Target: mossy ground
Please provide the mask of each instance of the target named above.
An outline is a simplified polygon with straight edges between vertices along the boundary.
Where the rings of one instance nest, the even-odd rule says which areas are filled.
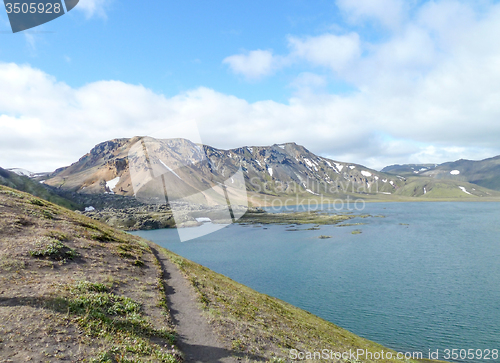
[[[297,224],[295,225],[304,224],[311,224],[316,226],[323,225],[337,224],[356,217],[360,217],[360,216],[351,214],[331,214],[317,211],[305,212],[274,213],[258,212],[254,212],[248,211],[242,218],[238,220],[238,223],[243,224]],[[365,215],[361,216],[361,217],[365,217]]]

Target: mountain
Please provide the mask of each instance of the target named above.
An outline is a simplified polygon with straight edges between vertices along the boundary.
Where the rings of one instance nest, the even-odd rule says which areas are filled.
[[[259,194],[277,196],[301,194],[310,195],[327,195],[344,197],[350,194],[393,194],[405,184],[404,178],[376,171],[357,164],[337,161],[317,156],[302,146],[292,143],[269,146],[260,146],[244,147],[228,150],[223,150],[204,145],[197,145],[185,139],[158,140],[152,148],[164,170],[170,177],[172,183],[178,182],[180,188],[191,188],[195,190],[201,190],[221,182],[235,174],[241,167],[248,192]],[[94,147],[91,151],[69,167],[61,168],[49,175],[45,183],[61,189],[81,193],[113,193],[129,196],[135,195],[130,170],[129,156],[137,142],[141,143],[144,138],[135,137],[130,139],[117,139],[104,142]]]
[[[8,169],[5,170],[7,170],[21,176],[34,177],[36,174],[25,169],[17,168],[12,168]]]
[[[385,167],[380,171],[387,173],[408,177],[414,176],[433,169],[439,165],[437,164],[404,164],[402,165],[396,164],[389,166]]]
[[[208,203],[225,198],[221,190],[218,194],[212,192],[228,181],[234,182],[239,171],[245,184],[244,192],[231,195],[241,203],[248,195],[251,202],[256,205],[269,203],[269,198],[287,198],[291,196],[313,199],[328,198],[343,199],[351,197],[369,200],[404,200],[408,198],[437,199],[468,199],[477,197],[496,198],[500,193],[486,188],[495,186],[495,178],[488,178],[496,163],[490,161],[482,179],[478,180],[478,167],[471,167],[466,160],[439,165],[431,164],[395,165],[385,168],[380,172],[357,164],[329,159],[314,154],[304,147],[293,142],[268,146],[250,146],[224,150],[205,145],[199,145],[184,139],[157,140],[146,137],[135,137],[110,140],[99,144],[70,166],[58,169],[44,177],[44,183],[62,192],[69,192],[79,195],[95,195],[148,196],[150,201],[156,198],[159,190],[163,193],[168,188],[167,196],[169,200],[188,195],[196,203]],[[469,178],[464,176],[473,174],[476,178]],[[458,175],[452,170],[461,170]]]
[[[382,171],[393,174],[408,175],[407,171],[412,170],[412,172],[421,176],[439,180],[448,180],[462,183],[467,182],[482,187],[500,191],[500,156],[490,158],[479,161],[467,160],[462,159],[454,162],[448,162],[441,164],[423,164],[419,165],[415,164],[399,165],[395,165],[384,168]]]

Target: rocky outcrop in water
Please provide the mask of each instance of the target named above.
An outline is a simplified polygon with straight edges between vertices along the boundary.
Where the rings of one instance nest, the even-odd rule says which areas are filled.
[[[198,226],[205,222],[210,221],[216,223],[228,224],[232,222],[228,215],[228,211],[226,206],[207,207],[206,206],[184,203],[175,203],[175,218],[170,205],[142,205],[133,207],[121,208],[115,208],[109,207],[98,210],[98,209],[80,212],[89,217],[107,224],[115,228],[131,231],[136,230],[148,230],[177,227],[181,228],[186,227]],[[240,207],[234,209],[233,213],[240,215],[246,212],[248,208]],[[256,209],[250,209],[256,213]]]

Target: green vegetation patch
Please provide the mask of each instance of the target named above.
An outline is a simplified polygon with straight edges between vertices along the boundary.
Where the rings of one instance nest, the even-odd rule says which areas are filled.
[[[59,240],[46,236],[36,238],[35,243],[35,248],[30,250],[29,252],[32,257],[49,257],[55,259],[72,259],[78,256],[78,254],[75,250],[68,247]]]
[[[45,206],[46,204],[41,200],[37,198],[32,198],[31,200],[30,198],[30,203],[34,205],[41,206]]]
[[[8,271],[24,269],[26,266],[25,262],[19,259],[13,257],[9,257],[4,255],[0,259],[0,270]]]
[[[261,211],[255,212],[251,211],[246,213],[239,221],[239,223],[250,224],[311,224],[316,225],[311,228],[317,228],[321,225],[332,225],[357,217],[363,217],[361,218],[369,217],[369,215],[358,216],[342,214],[329,214],[318,211],[283,213],[269,213]]]
[[[74,320],[87,336],[93,338],[102,338],[106,341],[112,342],[111,346],[99,353],[97,357],[90,361],[97,362],[165,362],[170,363],[179,362],[179,353],[164,347],[173,345],[175,338],[175,333],[169,328],[156,329],[145,317],[139,303],[130,298],[112,293],[111,285],[86,281],[79,281],[78,283],[68,286],[69,296],[60,300],[58,305],[60,310],[70,313]],[[164,344],[159,344],[158,339],[162,340]]]
[[[67,234],[57,230],[51,230],[47,232],[46,231],[45,236],[61,241],[67,241],[69,240],[69,236]]]
[[[24,199],[24,195],[23,195],[20,193],[15,192],[7,189],[0,189],[0,193],[15,197],[20,199]]]

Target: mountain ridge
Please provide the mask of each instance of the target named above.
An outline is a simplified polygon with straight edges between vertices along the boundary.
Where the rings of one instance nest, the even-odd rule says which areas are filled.
[[[216,185],[242,169],[247,191],[259,204],[264,199],[301,195],[311,198],[324,197],[343,199],[352,197],[370,200],[400,200],[404,198],[416,198],[428,200],[435,198],[453,199],[490,198],[499,196],[500,182],[496,182],[496,174],[488,176],[488,170],[477,178],[467,175],[467,170],[479,170],[471,164],[487,162],[498,167],[498,174],[500,178],[500,155],[479,162],[463,160],[440,164],[408,164],[388,166],[379,171],[354,163],[339,161],[316,155],[303,146],[292,142],[263,146],[245,146],[227,150],[219,149],[206,145],[199,145],[185,139],[157,140],[151,150],[158,158],[162,172],[180,193],[193,193]],[[96,145],[76,162],[68,166],[56,169],[53,173],[37,174],[36,179],[57,190],[78,195],[91,195],[114,194],[131,197],[136,193],[130,171],[129,159],[134,147],[145,140],[154,140],[145,137],[138,136],[131,138],[120,138],[105,141]],[[456,168],[461,169],[461,175],[445,175]]]
[[[377,192],[392,193],[397,185],[402,186],[401,178],[376,171],[358,164],[343,162],[317,156],[304,147],[293,142],[268,146],[247,146],[226,150],[219,149],[204,145],[200,146],[188,141],[183,145],[177,144],[172,146],[172,150],[180,150],[188,155],[190,148],[202,147],[208,163],[198,171],[204,178],[223,177],[237,171],[240,166],[243,170],[249,191],[270,194],[290,194],[301,193],[318,194],[323,187],[323,194],[344,194],[347,185],[353,190],[369,189],[379,182]],[[46,184],[67,190],[86,193],[115,193],[129,196],[134,194],[129,171],[128,153],[133,143],[139,141],[140,136],[129,139],[114,139],[96,145],[90,152],[68,167],[60,168],[47,176]],[[164,149],[161,154],[168,165],[190,164],[175,155],[171,155]],[[114,188],[110,189],[108,183],[119,176],[119,179]]]
[[[412,172],[422,176],[440,180],[452,180],[462,182],[466,182],[490,189],[500,191],[500,156],[495,156],[481,160],[474,160],[460,159],[456,161],[441,163],[443,164],[408,164],[388,166],[382,169],[389,173],[397,173],[408,176]],[[423,166],[426,170],[414,170],[419,166]],[[425,167],[425,165],[434,165],[430,167]]]

